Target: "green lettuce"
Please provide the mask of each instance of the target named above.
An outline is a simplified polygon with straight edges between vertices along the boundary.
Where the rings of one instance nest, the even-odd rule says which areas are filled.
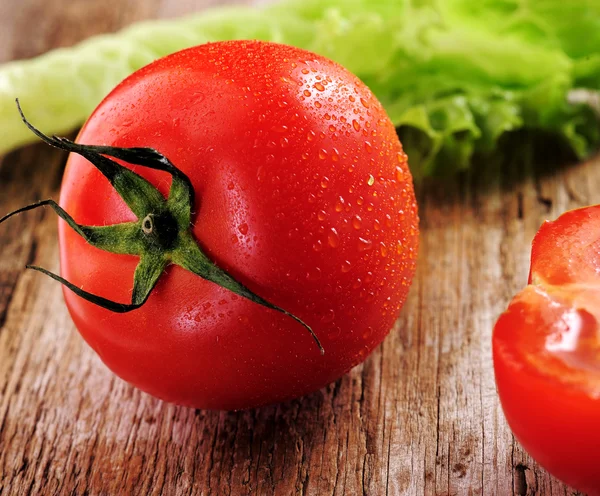
[[[473,157],[498,152],[503,134],[522,129],[535,129],[548,133],[549,139],[564,141],[580,159],[600,144],[600,127],[598,116],[584,98],[569,99],[574,90],[600,91],[600,3],[596,0],[569,0],[566,14],[564,0],[377,0],[291,0],[260,8],[236,7],[217,9],[181,19],[139,23],[116,34],[95,37],[72,48],[56,50],[32,60],[8,63],[0,68],[0,153],[31,140],[15,109],[14,98],[18,96],[28,117],[46,132],[65,133],[80,125],[105,95],[126,76],[155,59],[184,48],[210,41],[230,39],[261,39],[295,45],[332,58],[359,76],[377,95],[397,127],[416,176],[449,174],[474,164]]]

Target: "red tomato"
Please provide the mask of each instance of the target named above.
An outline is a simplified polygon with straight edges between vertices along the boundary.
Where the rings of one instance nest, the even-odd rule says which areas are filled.
[[[513,299],[508,309],[500,318],[495,326],[493,338],[494,365],[499,396],[507,420],[516,437],[527,451],[552,474],[578,489],[593,494],[600,494],[600,472],[596,455],[600,452],[600,433],[596,427],[600,418],[600,337],[598,323],[600,319],[600,205],[567,212],[555,221],[545,223],[536,235],[533,243],[530,285]]]
[[[291,312],[313,327],[326,352],[322,357],[309,333],[293,319],[240,297],[177,266],[168,267],[144,307],[128,314],[115,314],[94,305],[65,290],[66,303],[81,335],[117,375],[143,390],[168,401],[201,408],[238,409],[290,399],[321,388],[363,361],[389,332],[406,297],[414,273],[418,242],[418,215],[407,160],[393,126],[379,102],[360,80],[334,62],[297,48],[264,42],[233,41],[200,46],[163,58],[128,77],[97,108],[80,133],[78,142],[86,144],[155,148],[191,178],[197,196],[192,233],[210,258],[257,294]],[[60,221],[61,275],[89,292],[115,300],[129,303],[136,257],[105,252],[91,246]],[[86,159],[71,155],[64,176],[60,203],[80,224],[101,225],[137,220],[108,182]],[[165,173],[129,166],[167,195],[171,178]]]

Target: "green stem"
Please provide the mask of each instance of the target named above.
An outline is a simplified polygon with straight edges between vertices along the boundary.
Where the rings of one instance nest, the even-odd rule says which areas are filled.
[[[200,248],[192,233],[192,216],[195,192],[190,179],[164,156],[157,151],[149,148],[127,148],[81,145],[64,138],[46,136],[27,121],[17,101],[17,106],[23,121],[30,130],[47,144],[69,152],[76,153],[90,161],[108,180],[139,220],[134,222],[105,226],[85,226],[79,224],[53,200],[45,200],[19,209],[0,218],[0,223],[19,213],[49,205],[71,228],[91,245],[112,253],[137,255],[140,259],[134,275],[134,284],[131,304],[120,303],[87,292],[56,274],[36,266],[26,266],[56,280],[87,301],[111,311],[121,313],[135,310],[144,305],[167,265],[173,263],[246,299],[292,318],[308,331],[323,355],[324,349],[312,328],[295,315],[257,295],[209,259]],[[172,178],[172,184],[168,198],[164,198],[157,188],[135,172],[121,165],[111,158],[118,159],[134,165],[168,172]]]

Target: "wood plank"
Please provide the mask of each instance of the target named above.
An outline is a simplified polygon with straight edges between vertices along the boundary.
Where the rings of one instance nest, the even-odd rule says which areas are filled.
[[[49,1],[31,0],[4,0],[0,9],[0,40],[4,42],[0,49],[0,62],[12,59],[29,58],[43,53],[51,48],[69,46],[92,35],[116,31],[122,27],[135,21],[154,17],[160,0],[123,2],[119,0],[91,1],[80,0],[65,2],[58,0]]]
[[[545,174],[543,160],[535,169],[518,163],[500,172],[489,164],[482,164],[479,171],[443,182],[431,182],[418,186],[423,241],[418,272],[406,306],[387,340],[362,364],[334,384],[307,397],[279,405],[243,412],[210,412],[167,405],[136,390],[111,374],[78,335],[64,306],[57,283],[21,269],[29,260],[53,270],[58,269],[56,219],[51,211],[31,212],[0,227],[0,494],[169,494],[236,495],[522,494],[575,494],[536,465],[513,439],[497,402],[491,359],[491,328],[512,295],[526,283],[530,242],[541,221],[581,204],[600,202],[600,163],[600,159]],[[32,56],[54,46],[64,46],[97,32],[112,31],[135,20],[197,11],[212,1],[139,0],[126,2],[91,0],[54,1],[6,0],[0,3],[0,60]],[[0,214],[37,199],[57,196],[65,155],[37,144],[8,155],[0,163]],[[31,19],[40,20],[32,30]]]

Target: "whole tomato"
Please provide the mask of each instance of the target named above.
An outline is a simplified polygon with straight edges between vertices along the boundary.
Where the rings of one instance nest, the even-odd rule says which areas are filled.
[[[407,159],[392,124],[379,102],[361,81],[335,62],[299,49],[274,43],[235,41],[198,46],[158,60],[127,78],[104,99],[84,126],[77,141],[82,144],[155,148],[189,177],[195,191],[191,232],[202,249],[213,262],[255,293],[302,319],[313,328],[325,351],[322,356],[309,333],[292,318],[241,297],[176,265],[168,265],[144,306],[130,313],[118,314],[90,303],[65,288],[65,300],[78,330],[111,370],[128,382],[164,400],[200,408],[240,409],[293,398],[323,387],[363,361],[389,332],[405,299],[414,273],[418,242],[418,215]],[[113,301],[131,302],[132,281],[139,257],[103,251],[89,244],[62,220],[59,225],[61,275],[78,287]],[[98,226],[139,221],[106,178],[83,157],[71,154],[64,177],[59,204],[80,224]],[[124,164],[145,178],[166,197],[172,179],[165,172]]]
[[[545,222],[534,239],[531,259],[530,284],[514,298],[495,326],[493,337],[494,366],[498,391],[506,418],[516,437],[530,455],[555,476],[578,489],[593,494],[600,494],[600,473],[597,456],[600,451],[600,431],[596,428],[600,417],[600,249],[600,205],[567,212],[553,222]]]

